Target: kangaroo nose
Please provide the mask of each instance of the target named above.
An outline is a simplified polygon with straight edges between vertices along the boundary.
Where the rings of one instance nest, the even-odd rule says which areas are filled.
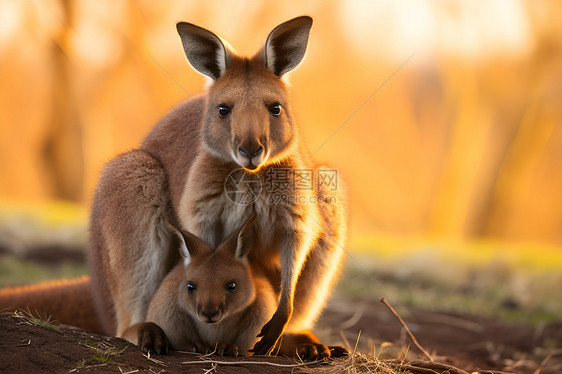
[[[243,148],[242,147],[241,145],[238,149],[238,151],[244,156],[250,158],[252,158],[260,155],[264,150],[263,146],[259,145],[258,146],[257,148],[253,150],[249,149],[247,150]]]
[[[214,309],[202,310],[201,309],[201,313],[207,318],[209,322],[213,320],[214,318],[218,316],[219,312],[219,309],[217,308],[212,308]]]

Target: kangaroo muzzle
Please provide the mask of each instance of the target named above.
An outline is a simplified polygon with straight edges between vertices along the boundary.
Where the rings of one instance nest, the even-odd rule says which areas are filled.
[[[209,306],[205,308],[201,308],[197,314],[198,318],[203,322],[211,324],[213,324],[217,323],[221,321],[223,316],[222,308],[221,308],[217,306]]]
[[[264,145],[258,139],[254,139],[249,141],[243,141],[239,143],[236,149],[235,155],[236,161],[239,165],[249,170],[255,170],[265,163],[268,153]]]

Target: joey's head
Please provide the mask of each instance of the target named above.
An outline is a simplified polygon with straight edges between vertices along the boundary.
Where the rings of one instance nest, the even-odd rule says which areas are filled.
[[[253,228],[254,216],[245,223],[240,230],[234,233],[214,250],[193,234],[174,228],[180,240],[180,251],[184,261],[183,277],[180,283],[178,291],[178,304],[194,318],[206,323],[213,324],[219,323],[230,316],[243,310],[254,301],[256,292],[252,274],[246,258],[253,247]]]
[[[207,94],[206,111],[203,127],[203,140],[205,148],[216,157],[228,161],[233,161],[249,171],[254,171],[265,165],[281,160],[291,154],[297,143],[297,129],[292,118],[286,83],[280,78],[299,64],[305,53],[312,21],[311,17],[303,16],[288,21],[276,27],[269,35],[262,49],[252,57],[248,58],[237,56],[231,48],[212,32],[188,23],[178,23],[177,28],[188,60],[195,69],[211,79]]]

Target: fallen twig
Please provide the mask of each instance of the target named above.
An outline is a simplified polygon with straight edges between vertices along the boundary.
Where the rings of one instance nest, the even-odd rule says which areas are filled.
[[[214,362],[211,366],[211,368],[204,371],[204,374],[210,374],[212,372],[216,372],[217,364],[215,363]]]
[[[291,364],[281,364],[265,361],[262,362],[258,361],[229,361],[207,360],[201,360],[199,361],[190,361],[182,362],[182,364],[197,364],[208,363],[220,365],[266,365],[278,367],[289,368],[293,368],[310,365],[321,363],[325,363],[325,360],[319,360],[308,362],[299,363]]]
[[[167,365],[162,361],[156,359],[152,357],[151,357],[150,353],[150,349],[147,354],[142,353],[144,357],[148,359],[147,360],[166,367]]]
[[[101,363],[103,364],[90,365],[82,367],[82,369],[86,369],[95,368],[106,366],[109,364],[105,363]],[[80,369],[79,368],[75,368],[68,371],[68,374],[75,372],[76,372]]]
[[[441,373],[435,371],[435,370],[428,368],[424,368],[416,366],[405,364],[400,364],[396,366],[396,368],[408,370],[414,373],[425,374],[439,374]]]
[[[118,366],[118,368],[121,373],[122,374],[131,374],[138,373],[139,371],[139,369],[129,371],[125,372],[121,369],[122,368]]]
[[[468,372],[462,369],[443,363],[429,362],[418,360],[414,360],[409,362],[404,366],[413,366],[411,367],[430,369],[439,372],[446,372],[452,374],[469,374]]]
[[[25,347],[31,345],[31,340],[24,340],[20,341],[20,344],[16,345],[16,347]]]
[[[548,362],[553,356],[553,352],[550,352],[543,360],[540,364],[538,368],[535,370],[533,374],[540,374],[540,373],[544,368]]]
[[[415,345],[428,359],[429,361],[433,362],[433,358],[431,356],[418,342],[415,337],[409,329],[406,324],[389,303],[383,298],[381,298],[380,302],[382,302],[391,312],[398,320],[402,325],[405,330],[408,334]]]

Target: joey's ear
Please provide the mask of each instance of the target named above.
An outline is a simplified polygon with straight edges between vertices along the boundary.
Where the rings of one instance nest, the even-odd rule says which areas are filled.
[[[265,66],[276,75],[280,77],[297,66],[301,61],[304,56],[307,46],[310,29],[312,25],[312,18],[307,16],[301,16],[285,22],[276,27],[269,35],[264,46],[261,51],[262,60]]]
[[[226,47],[218,36],[207,30],[189,23],[179,22],[177,25],[177,30],[181,39],[186,56],[189,62],[195,70],[215,80],[224,74],[225,70],[230,64],[232,57],[232,52]]]
[[[191,257],[197,254],[206,244],[200,239],[196,236],[186,231],[182,230],[169,221],[167,221],[169,228],[173,234],[177,237],[179,244],[179,249],[180,253],[184,260],[185,265],[187,266],[191,260]]]
[[[255,233],[254,226],[256,216],[255,212],[244,224],[238,232],[236,249],[235,253],[235,257],[239,259],[245,258],[250,252],[253,246],[254,242],[254,237]]]

